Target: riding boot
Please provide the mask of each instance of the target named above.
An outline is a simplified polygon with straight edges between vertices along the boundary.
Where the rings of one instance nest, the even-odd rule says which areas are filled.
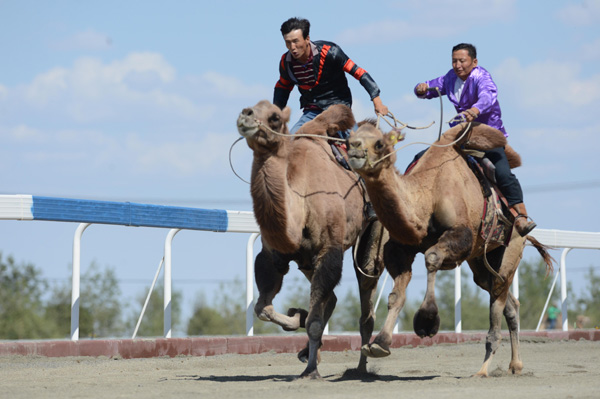
[[[516,214],[514,225],[516,229],[520,236],[524,237],[528,234],[537,226],[535,222],[528,217],[526,209],[524,203],[519,203],[511,206],[511,210]]]
[[[364,212],[366,216],[367,222],[371,222],[377,220],[377,216],[375,212],[371,202],[366,202],[364,208]]]

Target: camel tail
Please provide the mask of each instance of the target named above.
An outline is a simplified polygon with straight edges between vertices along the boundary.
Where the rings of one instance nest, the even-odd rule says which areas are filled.
[[[552,248],[541,243],[536,239],[529,235],[525,237],[536,249],[543,259],[546,265],[546,276],[547,276],[554,271],[553,265],[556,261],[550,254],[547,250]]]

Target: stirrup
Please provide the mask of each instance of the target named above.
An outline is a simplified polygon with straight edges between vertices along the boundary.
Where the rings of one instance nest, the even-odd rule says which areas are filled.
[[[378,218],[375,212],[371,203],[370,202],[366,202],[364,208],[364,212],[368,223],[372,222],[378,219]]]

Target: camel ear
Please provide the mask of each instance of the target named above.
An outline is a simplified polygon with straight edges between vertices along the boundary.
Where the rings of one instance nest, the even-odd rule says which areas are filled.
[[[282,116],[284,120],[285,123],[289,122],[291,114],[291,108],[288,106],[286,106],[282,111]]]

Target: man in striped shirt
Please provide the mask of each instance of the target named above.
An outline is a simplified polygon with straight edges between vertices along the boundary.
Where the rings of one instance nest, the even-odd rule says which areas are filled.
[[[387,115],[389,111],[380,98],[380,90],[375,82],[365,70],[357,66],[335,43],[324,41],[311,41],[309,36],[310,24],[307,19],[291,18],[282,24],[281,31],[288,51],[282,56],[279,67],[280,77],[275,87],[273,103],[283,109],[287,104],[291,91],[297,85],[301,95],[300,104],[303,111],[303,115],[290,131],[293,135],[305,122],[313,119],[330,105],[337,104],[344,104],[351,108],[352,102],[352,96],[345,73],[352,75],[365,88],[373,102],[376,114]]]

